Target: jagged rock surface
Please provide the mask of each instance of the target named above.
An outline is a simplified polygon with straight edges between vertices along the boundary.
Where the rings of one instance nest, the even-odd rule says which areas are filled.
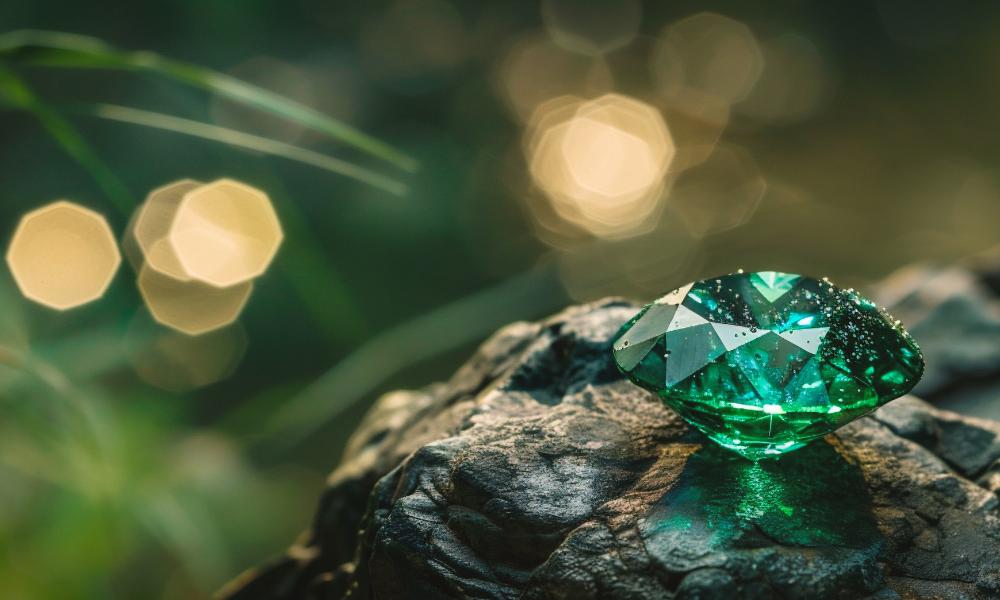
[[[757,466],[708,442],[648,393],[626,382],[611,364],[608,343],[617,329],[639,307],[614,299],[569,309],[541,323],[514,323],[499,332],[448,382],[419,391],[398,391],[381,397],[360,426],[320,502],[313,528],[279,562],[240,578],[224,595],[234,600],[376,598],[506,598],[583,600],[623,598],[733,599],[744,598],[999,598],[1000,588],[1000,423],[940,410],[914,397],[901,398],[802,450]],[[959,361],[947,348],[949,320],[968,331],[969,321],[955,318],[955,310],[981,320],[992,317],[977,307],[927,308],[928,297],[905,294],[895,299],[924,314],[913,328],[920,343],[919,327],[935,333],[928,355]],[[968,374],[960,369],[931,366],[931,392],[943,393]],[[976,374],[1000,372],[1000,360],[977,357]],[[985,352],[1000,342],[979,334]]]

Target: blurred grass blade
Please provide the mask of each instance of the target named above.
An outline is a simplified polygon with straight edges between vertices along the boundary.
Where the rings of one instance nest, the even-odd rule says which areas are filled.
[[[160,75],[297,123],[327,135],[408,171],[417,169],[417,161],[385,143],[296,101],[225,74],[197,65],[176,61],[148,51],[132,51],[116,48],[96,38],[61,32],[30,30],[22,30],[0,34],[0,57],[38,66],[139,71]]]
[[[14,73],[0,65],[0,99],[8,106],[28,112],[34,116],[64,151],[86,170],[104,193],[123,214],[129,214],[135,206],[135,201],[125,185],[109,166],[105,164],[69,121],[38,98],[27,84]]]
[[[283,452],[300,442],[349,408],[375,391],[390,377],[429,358],[480,340],[511,321],[538,316],[565,304],[566,296],[553,264],[545,263],[495,286],[448,304],[375,336],[319,378],[301,393],[289,401],[268,420],[262,441],[273,452]]]
[[[159,129],[217,142],[269,155],[281,157],[313,166],[349,177],[397,195],[404,195],[407,190],[405,184],[351,163],[307,149],[267,138],[214,125],[150,111],[108,104],[99,104],[75,109],[83,113],[106,119]]]

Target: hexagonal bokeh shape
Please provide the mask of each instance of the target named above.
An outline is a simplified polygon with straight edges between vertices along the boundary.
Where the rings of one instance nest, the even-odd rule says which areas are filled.
[[[103,216],[77,204],[65,200],[52,203],[24,215],[9,246],[6,259],[17,285],[24,296],[36,302],[57,310],[65,310],[99,299],[108,287],[121,262],[121,256],[109,225]]]
[[[281,226],[268,196],[256,188],[228,179],[222,179],[197,188],[185,194],[179,205],[167,239],[183,270],[191,278],[216,287],[224,288],[248,281],[262,274],[272,261],[283,238]]]
[[[612,74],[606,62],[565,49],[554,42],[545,34],[534,33],[522,38],[513,45],[500,65],[497,80],[498,91],[513,114],[527,122],[540,105],[549,100],[571,94],[588,97],[606,93],[613,88]]]
[[[225,288],[220,288],[197,281],[180,281],[153,269],[147,264],[141,269],[138,281],[139,290],[154,319],[161,324],[189,335],[200,335],[221,328],[234,322],[242,311],[252,291],[253,283],[249,281]]]
[[[171,246],[164,242],[167,237],[179,206],[185,194],[201,186],[202,182],[189,179],[183,179],[155,189],[149,193],[143,205],[138,209],[133,226],[130,230],[131,236],[141,252],[144,264],[149,264],[151,268],[181,281],[191,279],[182,267]],[[141,263],[136,269],[141,269]]]
[[[244,356],[247,345],[246,331],[237,323],[196,337],[161,327],[145,314],[139,313],[129,326],[126,339],[130,361],[138,377],[150,385],[175,393],[188,392],[227,378],[235,371]]]
[[[590,119],[616,127],[645,141],[649,146],[649,151],[661,172],[665,172],[673,160],[676,149],[672,136],[660,112],[649,104],[624,95],[612,93],[590,100],[579,107],[577,111],[577,117]]]
[[[525,149],[532,178],[550,200],[552,209],[564,220],[600,237],[625,237],[641,233],[653,223],[653,215],[660,210],[663,191],[669,183],[666,177],[677,149],[662,117],[655,108],[632,98],[616,94],[585,101],[571,98],[546,103],[532,120],[533,129]]]
[[[748,96],[764,70],[765,60],[756,37],[747,25],[728,17],[710,12],[701,12],[682,19],[664,29],[660,43],[651,60],[652,75],[659,88],[668,93],[688,87],[720,98],[735,104]]]
[[[562,144],[562,152],[572,179],[582,188],[604,197],[627,197],[651,187],[665,175],[673,159],[676,149],[671,136],[659,112],[653,107],[634,99],[617,94],[608,94],[582,104],[571,121]],[[584,149],[582,155],[603,164],[603,169],[576,155],[589,144],[593,149]],[[605,171],[614,166],[615,176],[609,177],[598,172]]]

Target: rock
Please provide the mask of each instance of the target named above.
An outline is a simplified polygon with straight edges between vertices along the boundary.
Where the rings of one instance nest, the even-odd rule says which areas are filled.
[[[885,280],[874,298],[904,323],[923,349],[927,367],[923,379],[914,390],[916,394],[940,406],[971,415],[1000,419],[1000,286],[1000,268],[969,269],[961,266],[940,267],[915,265],[901,269]],[[1000,260],[991,260],[993,267],[1000,265]]]
[[[585,600],[626,598],[731,599],[918,598],[1000,598],[1000,423],[944,412],[915,397],[905,397],[780,460],[754,464],[707,441],[647,392],[625,381],[613,367],[609,352],[610,337],[639,306],[613,299],[570,309],[541,323],[510,325],[493,336],[450,381],[421,391],[393,392],[379,399],[351,440],[341,466],[332,475],[310,532],[277,563],[243,576],[223,594],[231,600],[505,598]]]

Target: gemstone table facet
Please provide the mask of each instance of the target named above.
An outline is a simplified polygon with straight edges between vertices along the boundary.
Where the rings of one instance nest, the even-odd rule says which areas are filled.
[[[613,343],[614,360],[621,371],[635,383],[658,394],[663,402],[716,442],[753,460],[780,456],[826,434],[908,392],[921,377],[924,364],[919,348],[898,322],[854,291],[835,287],[827,281],[781,272],[736,273],[688,284],[647,305],[621,328]]]

